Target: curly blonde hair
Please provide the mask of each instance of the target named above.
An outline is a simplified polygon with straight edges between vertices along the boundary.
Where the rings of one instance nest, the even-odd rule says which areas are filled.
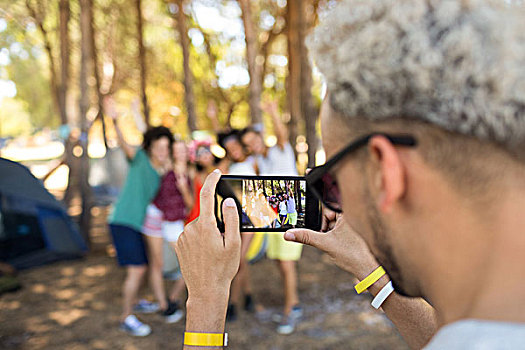
[[[403,119],[421,121],[455,133],[495,142],[523,160],[525,156],[525,14],[522,6],[512,6],[504,1],[471,0],[344,0],[327,14],[327,20],[323,21],[309,38],[307,44],[320,71],[324,74],[330,93],[332,108],[347,118],[361,117],[373,122]]]

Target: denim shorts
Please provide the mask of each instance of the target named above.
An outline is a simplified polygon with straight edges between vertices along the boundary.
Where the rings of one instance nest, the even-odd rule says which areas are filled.
[[[116,224],[110,224],[109,226],[113,241],[116,250],[118,263],[122,266],[133,265],[145,265],[148,263],[145,246],[142,235],[142,233],[130,227]]]

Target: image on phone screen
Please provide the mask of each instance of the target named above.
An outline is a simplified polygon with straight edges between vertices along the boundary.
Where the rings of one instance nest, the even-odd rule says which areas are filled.
[[[317,223],[317,217],[319,213],[319,205],[317,201],[313,201],[306,188],[306,182],[303,177],[251,176],[225,176],[221,177],[217,189],[217,203],[222,203],[222,200],[228,197],[233,197],[237,203],[240,219],[240,228],[242,232],[271,231],[281,232],[293,228],[311,228],[313,222]],[[218,216],[222,221],[222,214]]]

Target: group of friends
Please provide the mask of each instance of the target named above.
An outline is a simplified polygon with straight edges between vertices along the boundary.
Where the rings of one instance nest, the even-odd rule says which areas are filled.
[[[280,226],[274,225],[274,227],[286,227],[293,228],[297,225],[298,213],[297,214],[295,199],[292,193],[280,193],[276,195],[268,197],[268,201],[271,207],[279,216],[278,225]]]
[[[200,208],[200,191],[207,176],[217,168],[224,173],[239,175],[298,175],[294,152],[288,141],[287,131],[280,119],[276,102],[267,102],[263,108],[271,115],[277,137],[277,144],[272,147],[265,146],[263,130],[253,126],[242,130],[229,130],[218,133],[218,142],[226,152],[225,158],[218,158],[211,151],[211,141],[194,141],[189,144],[174,136],[170,130],[162,126],[150,128],[144,133],[142,145],[137,148],[130,146],[125,140],[120,128],[114,101],[109,98],[105,100],[107,114],[113,119],[119,144],[129,162],[129,171],[124,185],[108,219],[109,226],[119,265],[126,267],[126,275],[122,288],[122,312],[120,316],[120,329],[134,336],[145,336],[151,334],[151,327],[138,319],[136,313],[160,313],[168,324],[178,322],[184,315],[183,302],[186,286],[183,278],[177,279],[167,294],[163,274],[165,241],[174,248],[186,224],[198,219]],[[273,315],[279,333],[288,334],[292,332],[302,313],[298,297],[296,263],[300,258],[303,245],[285,241],[282,233],[268,237],[267,257],[276,261],[282,277],[285,299],[282,313]],[[235,321],[240,307],[264,316],[266,311],[261,304],[254,302],[249,277],[249,267],[245,257],[254,235],[247,233],[242,235],[242,253],[239,270],[233,282],[228,311],[228,320]],[[279,213],[282,221],[297,222],[297,215],[292,197],[280,195]],[[139,290],[147,274],[156,302],[151,302],[138,298]]]

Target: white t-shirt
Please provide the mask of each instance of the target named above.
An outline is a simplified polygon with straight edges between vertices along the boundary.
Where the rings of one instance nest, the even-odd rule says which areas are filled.
[[[230,175],[257,175],[255,169],[255,164],[256,160],[253,156],[249,156],[242,162],[237,162],[233,163],[229,166],[228,173]]]
[[[455,322],[441,328],[434,336],[424,350],[438,350],[445,349],[449,350],[480,349],[493,349],[504,350],[525,349],[525,323],[498,322],[485,320],[468,319]]]
[[[280,215],[287,215],[287,207],[286,202],[282,201],[284,202],[280,202],[279,207]]]
[[[260,155],[256,157],[260,175],[280,175],[297,176],[298,174],[295,157],[292,146],[287,142],[282,150],[278,145],[269,148],[266,158]]]

